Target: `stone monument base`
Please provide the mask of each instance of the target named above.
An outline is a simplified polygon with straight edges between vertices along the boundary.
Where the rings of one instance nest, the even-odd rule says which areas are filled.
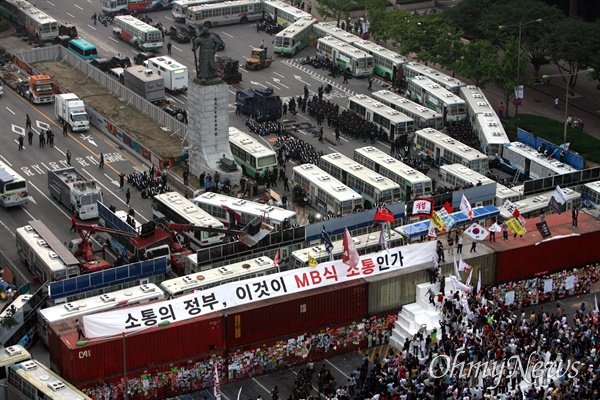
[[[222,158],[233,159],[229,143],[229,114],[228,85],[219,78],[206,81],[199,81],[196,77],[188,89],[188,123],[189,161],[190,173],[197,177],[203,172],[213,174],[218,171],[221,177],[230,179],[232,185],[239,182],[242,176],[242,170],[238,167],[236,172],[228,171],[220,167]]]

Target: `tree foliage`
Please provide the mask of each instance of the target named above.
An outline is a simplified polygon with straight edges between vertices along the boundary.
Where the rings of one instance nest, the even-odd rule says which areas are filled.
[[[319,14],[326,20],[329,18],[337,21],[338,26],[342,19],[346,19],[349,15],[350,10],[353,4],[351,0],[320,0],[317,4],[316,8]]]
[[[484,87],[492,71],[497,65],[498,51],[488,40],[473,40],[463,47],[461,64],[460,62],[457,72],[461,75],[473,81],[476,86]]]

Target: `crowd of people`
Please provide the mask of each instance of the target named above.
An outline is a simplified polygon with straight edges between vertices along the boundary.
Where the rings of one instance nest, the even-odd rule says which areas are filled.
[[[470,121],[466,119],[461,122],[457,124],[453,124],[447,125],[447,134],[453,138],[470,147],[474,149],[480,149],[480,141],[476,133],[473,130]]]

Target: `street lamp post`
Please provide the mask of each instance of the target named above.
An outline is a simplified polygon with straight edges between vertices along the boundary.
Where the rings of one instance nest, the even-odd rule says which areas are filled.
[[[526,22],[521,21],[517,24],[507,25],[501,25],[497,28],[502,29],[511,27],[518,26],[519,30],[518,41],[518,56],[517,79],[517,87],[515,93],[515,103],[514,101],[515,109],[515,115],[518,114],[518,109],[520,97],[519,98],[520,84],[520,75],[521,53],[522,31],[522,26],[531,24],[536,23],[542,23],[542,18]]]
[[[567,128],[568,124],[567,121],[568,115],[569,93],[570,83],[571,77],[585,72],[589,73],[593,73],[595,70],[592,68],[588,68],[588,69],[576,72],[568,75],[568,79],[566,79],[566,86],[565,103],[564,122],[563,143],[563,147],[566,151]],[[563,76],[561,75],[543,75],[542,78],[545,79],[549,79],[554,76]]]

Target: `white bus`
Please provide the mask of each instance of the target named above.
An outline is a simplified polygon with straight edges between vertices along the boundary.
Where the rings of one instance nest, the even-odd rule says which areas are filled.
[[[264,16],[276,21],[278,25],[285,28],[291,25],[300,19],[311,18],[312,20],[312,15],[291,5],[278,0],[265,0],[263,3]]]
[[[118,16],[114,18],[113,34],[132,45],[138,50],[147,51],[157,51],[163,48],[163,35],[160,30],[131,16]]]
[[[347,43],[341,42],[332,37],[324,37],[317,40],[317,57],[322,58],[327,58],[334,63],[339,65],[353,76],[358,77],[365,77],[373,74],[373,56],[365,52],[354,47]]]
[[[452,164],[461,164],[475,171],[485,173],[489,169],[488,164],[488,157],[484,154],[464,144],[441,132],[431,128],[428,128],[416,131],[414,141],[417,149],[431,156],[437,165]]]
[[[10,368],[8,378],[8,399],[15,399],[44,400],[50,399],[55,400],[90,400],[92,399],[80,391],[45,365],[36,360],[30,360],[15,365]]]
[[[372,55],[374,62],[374,74],[375,74],[383,78],[387,81],[391,81],[395,77],[397,77],[402,65],[406,63],[407,61],[405,57],[373,42],[363,40],[353,43],[354,46]]]
[[[0,2],[0,14],[10,21],[26,29],[29,34],[42,41],[53,41],[59,34],[59,25],[58,21],[37,8],[26,0],[4,0]]]
[[[512,168],[516,170],[521,174],[534,180],[576,171],[576,169],[562,163],[550,155],[549,157],[522,143],[518,142],[513,142],[505,145],[502,151],[502,158],[509,163]],[[553,156],[558,156],[558,154],[554,154]]]
[[[173,0],[102,0],[102,9],[103,13],[111,15],[119,14],[129,14],[133,12],[144,13],[150,11],[159,11],[171,8],[173,4]]]
[[[313,33],[316,39],[327,37],[332,37],[339,41],[350,44],[363,40],[358,36],[348,32],[343,29],[339,28],[336,21],[330,21],[328,22],[322,22],[314,25],[313,29]]]
[[[471,123],[474,123],[475,119],[478,114],[489,113],[495,113],[494,109],[489,103],[482,90],[476,86],[472,85],[468,85],[460,88],[460,97],[465,101],[466,105],[467,113],[470,118]]]
[[[37,333],[45,345],[48,346],[48,329],[51,324],[63,320],[77,317],[80,318],[86,315],[110,310],[121,307],[144,303],[165,298],[164,293],[157,285],[150,283],[139,286],[132,287],[112,292],[46,308],[38,309],[38,326]]]
[[[162,194],[156,195],[152,200],[153,219],[176,224],[192,225],[224,229],[224,224],[189,200],[174,192],[168,192]],[[186,238],[194,247],[199,248],[206,247],[222,243],[225,237],[225,233],[209,232],[192,231],[190,232],[177,232]]]
[[[432,191],[432,179],[420,172],[414,169],[374,147],[370,146],[356,149],[354,151],[353,160],[373,170],[383,176],[399,184],[403,201],[409,201],[417,197],[422,197],[431,195]]]
[[[304,268],[308,266],[308,255],[312,256],[318,263],[329,261],[330,256],[326,249],[324,244],[321,244],[294,251],[293,251],[289,259],[290,269]],[[363,255],[376,252],[383,250],[379,242],[380,236],[380,230],[369,233],[352,237],[353,242],[359,254]],[[388,248],[392,248],[404,245],[404,238],[398,233],[391,228],[388,240]],[[338,260],[342,258],[343,248],[343,240],[332,241],[334,247],[332,251],[334,259]]]
[[[267,168],[272,172],[277,166],[277,153],[269,147],[260,143],[252,136],[234,127],[229,127],[229,142],[234,159],[240,166],[244,174],[256,179],[260,176],[263,176]]]
[[[466,108],[465,101],[456,95],[450,92],[428,78],[421,76],[416,76],[408,80],[407,93],[408,98],[428,107],[438,113],[443,115],[445,123],[454,123],[463,121],[466,117]]]
[[[253,220],[257,217],[264,217],[265,221],[277,230],[282,230],[284,225],[294,222],[297,214],[293,211],[278,207],[233,197],[211,192],[207,192],[193,199],[194,203],[223,223],[226,227],[235,228],[239,226],[243,227]]]
[[[31,359],[31,354],[23,347],[19,345],[13,345],[15,346],[5,347],[2,352],[0,349],[0,398],[4,399],[8,399],[7,390],[7,383],[10,370],[11,367],[22,362],[27,361]]]
[[[29,199],[28,196],[28,190],[27,181],[2,161],[0,161],[0,205],[7,207],[5,208],[23,205],[27,204]]]
[[[500,120],[494,112],[485,112],[476,116],[473,128],[477,135],[480,141],[481,151],[489,156],[501,155],[504,145],[510,143],[509,139]]]
[[[345,184],[363,196],[365,205],[364,208],[369,209],[374,207],[379,203],[385,203],[389,204],[401,201],[402,197],[399,184],[387,178],[339,153],[333,153],[321,156],[319,164],[320,168]]]
[[[440,184],[444,184],[447,186],[463,189],[476,186],[493,185],[496,187],[496,192],[498,192],[498,185],[506,189],[505,187],[484,175],[460,164],[450,164],[446,165],[442,165],[439,170],[439,174]],[[499,200],[490,199],[483,201],[481,205],[484,206],[493,205],[501,207],[504,203]],[[518,193],[514,192],[513,193],[517,198],[519,197]]]
[[[543,212],[548,213],[553,211],[548,205],[549,202],[555,191],[550,191],[523,198],[512,203],[518,208],[520,215],[526,218],[533,218],[538,216]],[[569,188],[562,188],[567,197],[567,201],[562,207],[563,212],[568,211],[580,206],[581,193],[575,191]],[[508,220],[514,216],[504,207],[500,209],[500,216],[502,220]]]
[[[317,20],[309,16],[298,20],[280,32],[276,34],[274,45],[274,53],[279,55],[292,56],[296,54],[309,45],[309,39],[313,26]]]
[[[379,129],[379,126],[386,134],[387,140],[392,144],[399,136],[412,134],[415,130],[414,120],[406,115],[381,103],[365,95],[359,94],[348,98],[348,109],[363,117],[367,121],[375,123]]]
[[[173,2],[173,7],[172,11],[173,17],[175,21],[181,23],[185,23],[189,7],[192,7],[205,4],[219,3],[223,0],[177,0]]]
[[[188,8],[188,13],[186,17],[186,23],[190,24],[201,25],[208,28],[213,26],[217,26],[240,23],[243,24],[253,21],[257,21],[263,17],[263,4],[262,0],[237,0],[221,3],[205,4]]]
[[[27,225],[16,229],[16,242],[17,250],[22,260],[30,271],[40,283],[56,281],[80,275],[80,263],[58,238],[39,220],[33,220]]]
[[[459,96],[461,86],[462,87],[466,85],[458,80],[439,71],[416,62],[409,62],[402,65],[404,82],[409,82],[410,78],[413,78],[417,76],[423,76],[431,80],[452,93]]]
[[[306,190],[309,203],[323,213],[326,214],[330,211],[334,215],[344,215],[351,214],[354,210],[359,209],[363,206],[364,201],[362,196],[313,164],[304,164],[293,168],[292,177],[292,182]]]
[[[600,181],[595,181],[597,182],[591,182],[584,185],[582,189],[582,193],[586,193],[585,194],[590,202],[597,206],[600,205]]]
[[[413,119],[417,130],[418,129],[430,128],[439,129],[444,128],[444,124],[443,115],[399,95],[387,90],[383,90],[371,93],[372,97],[387,106],[399,111]]]
[[[189,78],[188,73],[188,67],[168,56],[161,56],[159,57],[151,58],[143,62],[144,66],[148,68],[160,76],[164,77],[164,86],[166,90],[175,93],[179,93],[187,91]]]
[[[188,275],[163,281],[160,285],[165,292],[170,296],[176,296],[189,293],[198,290],[202,290],[229,283],[272,274],[279,272],[272,259],[268,257],[260,257],[216,268],[201,271],[197,264],[197,255],[194,254],[187,257],[186,262],[186,269],[199,271]]]

